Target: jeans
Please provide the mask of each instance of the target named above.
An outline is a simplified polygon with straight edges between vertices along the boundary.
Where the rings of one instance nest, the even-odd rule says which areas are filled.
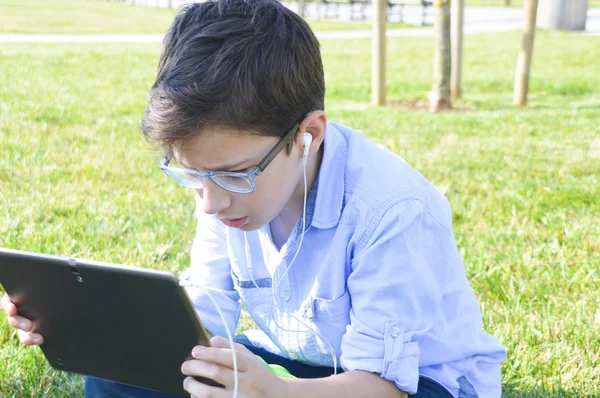
[[[85,384],[85,398],[175,398],[175,396],[155,391],[91,377],[86,377]],[[251,351],[255,354],[263,358],[268,364],[277,364],[283,366],[293,375],[300,378],[319,378],[329,376],[333,374],[333,368],[328,367],[312,366],[277,355],[271,353],[261,348],[247,344],[248,340],[242,335],[235,337],[236,342],[243,344]],[[436,382],[421,376],[419,380],[418,392],[413,395],[409,395],[410,398],[453,398],[451,394],[442,386]],[[337,373],[343,373],[343,369],[338,369]]]

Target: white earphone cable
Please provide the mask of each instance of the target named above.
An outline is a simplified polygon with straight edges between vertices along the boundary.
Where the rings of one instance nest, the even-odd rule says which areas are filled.
[[[306,226],[307,183],[306,174],[306,152],[305,152],[302,165],[303,165],[304,194],[302,220],[302,227],[300,240],[294,256],[283,274],[276,283],[271,283],[271,289],[272,297],[270,314],[276,326],[282,330],[289,332],[304,333],[312,333],[326,343],[332,357],[334,372],[335,376],[337,373],[337,357],[331,343],[311,327],[294,315],[278,306],[276,298],[275,292],[294,263],[299,253],[303,243]],[[217,310],[225,328],[232,351],[233,360],[234,380],[233,398],[237,398],[239,385],[238,376],[237,358],[233,336],[227,324],[227,322],[217,302],[209,291],[212,290],[219,292],[219,290],[208,286],[194,284],[184,280],[180,280],[180,286],[203,289]],[[308,329],[310,329],[305,331],[284,329],[277,321],[277,317],[273,315],[273,306],[277,310],[282,312],[293,318]],[[247,257],[249,274],[252,281],[256,288],[260,288],[253,277],[251,252],[246,234],[244,232],[246,257]]]
[[[303,242],[306,225],[307,188],[306,169],[305,164],[303,164],[304,192],[303,210],[302,217],[302,229],[300,241],[294,257],[276,284],[272,284],[271,316],[277,327],[285,331],[300,333],[311,333],[318,337],[327,344],[332,359],[334,370],[334,375],[337,375],[337,357],[331,343],[311,327],[294,315],[278,306],[276,298],[275,292],[294,263],[300,251]],[[286,329],[279,325],[276,319],[277,317],[273,315],[273,304],[276,309],[288,315],[307,328],[307,331],[293,330]]]
[[[212,290],[218,291],[220,290],[206,286],[202,285],[198,285],[192,284],[186,281],[180,281],[180,286],[186,287],[190,287],[202,289],[205,291],[217,310],[223,324],[225,328],[227,335],[232,351],[233,362],[234,380],[233,398],[237,398],[238,392],[238,374],[237,357],[236,353],[235,344],[232,334],[228,326],[225,318],[219,306],[214,298],[210,292]]]
[[[308,189],[307,189],[306,166],[305,158],[303,160],[303,175],[304,191],[301,235],[299,244],[295,254],[290,263],[283,274],[275,284],[272,283],[272,297],[270,313],[272,319],[277,327],[282,330],[287,332],[302,333],[311,333],[321,339],[327,345],[334,367],[334,375],[337,375],[337,357],[333,348],[330,342],[308,325],[293,314],[281,308],[277,303],[275,292],[294,263],[298,255],[303,243],[306,226],[306,210]],[[286,314],[308,329],[304,331],[287,329],[280,325],[277,320],[277,316],[273,316],[273,308]],[[251,253],[246,233],[244,233],[246,255],[250,277],[255,287],[260,288],[253,277],[252,268],[252,262]],[[311,141],[305,142],[307,148]]]

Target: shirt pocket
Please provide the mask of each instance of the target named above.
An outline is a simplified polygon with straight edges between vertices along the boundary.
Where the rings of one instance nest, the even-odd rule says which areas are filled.
[[[248,312],[259,326],[262,327],[261,322],[266,314],[269,314],[272,296],[272,278],[262,278],[251,280],[240,279],[233,271],[231,274],[235,290],[238,292]]]
[[[307,361],[323,366],[334,366],[332,355],[332,348],[337,360],[337,366],[340,367],[341,345],[342,338],[350,321],[351,300],[347,289],[342,295],[334,299],[328,299],[316,297],[309,299],[308,305],[304,312],[304,318],[311,323],[312,329],[319,334],[309,332],[305,334],[306,342],[303,346],[302,351],[303,355]]]

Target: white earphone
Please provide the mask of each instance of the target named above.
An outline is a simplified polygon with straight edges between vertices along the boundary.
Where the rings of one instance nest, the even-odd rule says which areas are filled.
[[[303,135],[304,149],[303,155],[302,162],[303,167],[306,166],[308,155],[312,141],[313,138],[311,134],[307,132],[306,131]]]

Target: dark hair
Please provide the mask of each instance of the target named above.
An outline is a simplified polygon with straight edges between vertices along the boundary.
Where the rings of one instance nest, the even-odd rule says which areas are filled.
[[[176,17],[164,40],[156,81],[150,91],[149,103],[141,123],[142,131],[152,142],[157,143],[168,153],[172,153],[173,145],[198,135],[203,129],[224,126],[266,136],[282,136],[307,113],[314,110],[323,110],[325,92],[323,70],[318,41],[305,21],[276,0],[215,0],[186,6]]]

